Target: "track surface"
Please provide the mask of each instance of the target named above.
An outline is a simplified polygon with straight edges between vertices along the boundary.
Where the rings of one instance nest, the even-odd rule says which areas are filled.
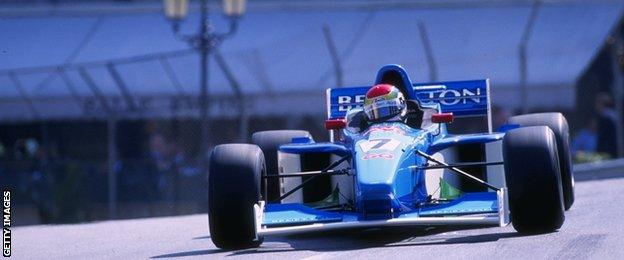
[[[511,226],[503,228],[447,229],[428,229],[398,228],[389,230],[343,231],[267,238],[260,248],[235,251],[221,251],[212,244],[207,229],[207,215],[112,221],[83,224],[17,227],[13,229],[13,257],[23,259],[112,258],[135,259],[139,258],[220,257],[233,256],[239,258],[297,258],[340,258],[344,259],[367,258],[403,259],[422,258],[466,258],[470,259],[495,258],[525,258],[529,256],[537,259],[550,258],[562,259],[577,258],[624,259],[624,177],[580,182],[576,184],[577,199],[573,207],[566,215],[566,221],[560,232],[520,237]]]

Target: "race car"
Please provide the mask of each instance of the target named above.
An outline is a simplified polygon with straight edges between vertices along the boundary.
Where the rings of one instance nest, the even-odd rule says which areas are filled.
[[[373,85],[327,89],[327,120],[324,125],[330,132],[330,142],[315,142],[308,132],[299,130],[260,131],[252,136],[252,144],[225,144],[216,146],[211,154],[209,166],[209,225],[211,239],[217,247],[225,249],[258,247],[266,236],[351,228],[372,228],[394,226],[507,226],[510,222],[519,233],[539,233],[557,231],[565,221],[564,212],[574,203],[574,180],[571,171],[568,123],[561,113],[543,113],[514,116],[495,132],[492,128],[489,80],[476,80],[428,83],[412,83],[405,69],[398,65],[386,65],[380,69]],[[371,86],[391,85],[399,90],[407,108],[400,121],[371,121],[363,106]],[[446,130],[455,119],[469,120],[480,116],[487,126],[483,133],[451,134]],[[476,161],[466,161],[465,158],[483,158]],[[470,156],[459,156],[463,152]]]

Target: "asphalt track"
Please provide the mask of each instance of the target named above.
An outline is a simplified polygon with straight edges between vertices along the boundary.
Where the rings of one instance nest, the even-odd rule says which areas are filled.
[[[559,232],[527,236],[519,236],[511,226],[500,228],[475,228],[469,229],[439,228],[425,229],[405,228],[359,231],[341,231],[267,238],[260,248],[234,251],[221,251],[212,244],[207,226],[207,214],[175,217],[111,221],[82,224],[15,227],[12,231],[13,243],[13,257],[20,259],[70,259],[117,258],[130,259],[190,257],[201,258],[214,258],[231,257],[257,259],[296,258],[324,259],[328,258],[357,259],[390,259],[459,258],[463,259],[524,258],[531,257],[535,259],[553,258],[560,259],[624,259],[624,178],[615,178],[582,181],[576,184],[577,199],[573,207],[566,215],[566,222]]]

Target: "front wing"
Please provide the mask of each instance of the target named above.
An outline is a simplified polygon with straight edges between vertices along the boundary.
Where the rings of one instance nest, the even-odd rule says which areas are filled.
[[[479,225],[506,226],[509,222],[509,213],[507,191],[506,187],[495,192],[467,193],[455,200],[446,204],[424,207],[411,211],[401,213],[393,218],[388,219],[366,220],[361,214],[332,212],[317,210],[298,204],[272,204],[266,205],[263,200],[254,205],[256,236],[279,235],[339,229],[393,226],[428,226],[451,225],[455,226],[468,225]]]

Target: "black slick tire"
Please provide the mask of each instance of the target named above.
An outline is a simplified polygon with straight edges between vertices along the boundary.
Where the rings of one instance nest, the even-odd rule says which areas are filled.
[[[223,249],[233,249],[257,247],[262,243],[262,238],[256,239],[255,226],[254,206],[260,199],[260,179],[266,168],[262,151],[258,146],[250,144],[223,144],[215,147],[211,154],[209,166],[209,225],[211,239],[216,246]]]
[[[548,126],[554,133],[557,142],[557,146],[559,157],[559,165],[561,172],[561,176],[563,191],[565,211],[571,208],[574,202],[574,176],[572,170],[571,157],[569,141],[569,127],[566,118],[560,113],[535,113],[533,114],[522,115],[511,117],[508,121],[509,124],[517,124],[522,127],[533,126]]]
[[[563,197],[555,136],[552,130],[545,126],[533,126],[510,130],[505,135],[503,141],[503,152],[505,175],[508,190],[511,219],[514,228],[521,233],[542,233],[555,231],[561,227],[565,219],[564,212]]]

